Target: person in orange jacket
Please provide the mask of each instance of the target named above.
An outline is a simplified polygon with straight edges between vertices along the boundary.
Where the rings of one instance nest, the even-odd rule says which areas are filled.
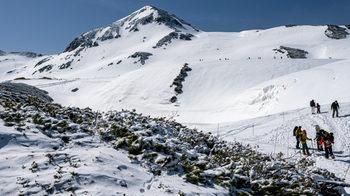
[[[310,140],[312,139],[308,138],[305,130],[303,130],[299,137],[299,141],[301,142],[302,146],[302,150],[304,155],[306,155],[307,152],[307,155],[310,155],[309,150],[307,145],[306,140]]]
[[[326,136],[322,138],[319,144],[320,145],[322,145],[323,144],[325,148],[325,158],[327,158],[328,160],[330,154],[332,157],[333,159],[334,157],[332,150],[332,144],[334,144],[334,143],[327,134]]]

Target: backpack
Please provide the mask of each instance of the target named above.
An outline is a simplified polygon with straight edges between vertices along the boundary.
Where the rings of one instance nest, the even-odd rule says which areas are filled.
[[[324,143],[326,147],[331,146],[332,143],[331,142],[329,138],[327,137],[328,138],[324,138]]]
[[[322,128],[319,132],[321,137],[324,138],[328,137],[327,134],[328,136],[327,132],[325,132]]]
[[[297,136],[296,135],[295,133],[298,128],[298,126],[295,126],[294,130],[293,128],[293,136]]]
[[[329,137],[334,143],[334,137],[332,132],[330,134],[329,132]]]

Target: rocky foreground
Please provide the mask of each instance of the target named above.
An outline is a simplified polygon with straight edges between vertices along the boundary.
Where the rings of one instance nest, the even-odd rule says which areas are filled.
[[[177,115],[167,118],[161,117],[155,118],[137,113],[133,110],[111,111],[103,113],[86,108],[64,107],[49,101],[53,101],[43,92],[31,89],[29,93],[16,87],[6,88],[0,86],[0,123],[12,128],[16,134],[1,131],[0,150],[11,143],[14,137],[20,145],[30,148],[34,144],[40,148],[44,148],[47,153],[39,155],[31,153],[21,159],[21,168],[10,167],[6,168],[6,173],[14,170],[23,172],[15,179],[7,179],[8,186],[15,186],[19,195],[41,194],[46,195],[61,193],[65,193],[73,195],[80,193],[88,194],[86,184],[93,184],[98,185],[105,182],[98,182],[100,178],[94,178],[87,173],[78,173],[78,169],[89,165],[83,157],[72,156],[67,149],[72,149],[78,146],[91,147],[95,144],[87,145],[87,141],[95,141],[109,147],[113,150],[127,153],[130,163],[144,168],[155,177],[171,173],[180,176],[184,182],[210,187],[214,185],[225,187],[228,195],[337,195],[346,194],[343,188],[346,184],[332,173],[324,169],[316,168],[312,159],[306,158],[283,158],[282,153],[276,156],[259,153],[258,146],[243,145],[238,142],[230,143],[220,140],[212,134],[188,128],[172,120]],[[34,141],[28,142],[33,134],[43,134],[43,140],[51,141],[46,146]],[[160,187],[170,194],[186,195],[180,190],[172,190],[165,187]],[[121,179],[113,179],[122,187],[128,188],[128,181]],[[96,157],[93,163],[103,165],[103,161]],[[10,189],[7,193],[13,193]]]

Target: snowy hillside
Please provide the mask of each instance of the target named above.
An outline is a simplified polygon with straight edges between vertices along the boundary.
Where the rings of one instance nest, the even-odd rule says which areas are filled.
[[[228,142],[237,141],[259,147],[259,151],[275,154],[282,151],[284,158],[291,156],[290,163],[302,160],[297,151],[288,148],[294,147],[295,141],[291,131],[294,126],[299,125],[305,128],[310,138],[314,138],[315,132],[314,125],[318,124],[324,129],[335,133],[336,142],[334,148],[336,160],[325,160],[320,152],[315,152],[308,159],[316,162],[316,166],[334,172],[338,178],[345,178],[345,182],[350,182],[350,178],[345,175],[348,166],[350,149],[346,135],[349,131],[350,95],[348,88],[350,72],[350,50],[349,25],[341,26],[330,25],[324,26],[301,26],[289,25],[263,30],[249,30],[241,32],[204,32],[197,29],[175,15],[151,6],[145,7],[107,26],[84,33],[69,43],[63,53],[50,55],[24,55],[20,53],[6,53],[0,50],[0,82],[23,83],[35,86],[48,92],[55,102],[67,107],[90,108],[94,111],[107,113],[112,110],[135,110],[145,116],[173,118],[184,125],[217,135]],[[19,133],[12,128],[1,126],[2,136],[10,139],[1,146],[1,150],[10,149],[13,141],[9,138]],[[157,181],[164,183],[167,177],[155,177],[148,173],[140,178],[136,187],[146,186]],[[310,115],[309,103],[312,98],[320,104],[322,114]],[[330,105],[336,99],[340,104],[340,118],[331,118]],[[83,144],[91,147],[96,145],[106,150],[92,134]],[[216,186],[208,192],[226,192],[226,188]],[[110,158],[114,151],[105,157],[106,165],[114,163]],[[39,135],[31,137],[30,141],[43,139],[40,131]],[[119,163],[128,168],[135,166],[127,162]],[[201,195],[209,190],[196,187]],[[125,174],[135,176],[139,168]],[[47,144],[40,153],[44,153],[51,144]],[[60,149],[74,157],[79,155]],[[36,132],[34,124],[28,132]],[[186,185],[187,190],[193,189],[192,185]],[[52,143],[62,141],[53,139]],[[95,176],[99,179],[110,178],[102,177]],[[90,146],[89,141],[95,141]],[[309,143],[310,148],[315,143]],[[105,192],[95,192],[100,195]],[[30,152],[25,150],[23,154]]]
[[[63,107],[58,104],[53,104],[25,92],[13,93],[20,86],[14,85],[12,89],[0,90],[0,117],[4,123],[0,125],[0,152],[2,161],[0,164],[2,180],[0,193],[4,195],[30,195],[34,194],[45,195],[159,195],[298,195],[314,195],[318,193],[324,195],[335,195],[346,194],[342,186],[350,186],[338,174],[340,169],[344,171],[344,164],[338,161],[339,151],[335,151],[337,158],[332,165],[340,168],[333,173],[315,165],[327,163],[313,153],[313,157],[298,158],[298,152],[294,152],[294,156],[286,157],[280,152],[269,155],[258,153],[260,142],[272,143],[264,140],[265,130],[259,130],[256,139],[243,145],[235,140],[230,142],[221,140],[212,133],[190,129],[176,122],[171,118],[154,118],[126,110],[101,113],[93,111],[89,108]],[[247,136],[246,129],[236,125],[225,125],[223,136],[240,137]],[[288,123],[283,128],[279,139],[285,139],[286,129],[292,126]],[[275,126],[267,117],[257,120]],[[346,157],[339,156],[339,161],[347,161]],[[340,144],[345,140],[339,139]]]
[[[329,104],[335,99],[345,102],[350,102],[350,92],[342,91],[348,62],[350,41],[346,36],[342,39],[332,39],[327,36],[330,26],[286,26],[263,30],[253,30],[236,33],[204,32],[196,30],[187,23],[171,14],[148,6],[108,26],[87,32],[76,38],[62,54],[41,57],[22,65],[0,61],[2,81],[23,77],[32,79],[49,78],[53,80],[26,80],[25,82],[47,90],[56,101],[64,105],[73,105],[81,107],[90,107],[97,110],[126,109],[134,108],[141,112],[157,116],[165,116],[178,111],[180,122],[193,123],[213,123],[239,120],[307,106],[310,99],[318,99],[322,105]],[[192,69],[182,83],[182,94],[174,92],[175,86],[171,86],[185,63]],[[297,95],[298,99],[291,100],[284,98]],[[175,95],[177,100],[174,104],[170,101]],[[340,27],[346,33],[350,31],[344,27]],[[340,88],[329,88],[334,85]],[[306,93],[299,88],[307,89]],[[2,59],[9,58],[3,55]],[[70,91],[78,88],[76,92]]]

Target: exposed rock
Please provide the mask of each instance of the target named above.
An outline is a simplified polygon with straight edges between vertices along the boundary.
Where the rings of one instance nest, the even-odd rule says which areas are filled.
[[[141,58],[137,61],[141,62],[142,65],[144,65],[146,60],[150,58],[147,58],[153,54],[146,52],[135,52],[134,54],[128,57],[128,58],[132,57],[130,58],[135,58],[139,57]]]
[[[175,32],[172,32],[170,33],[166,36],[164,37],[160,40],[158,42],[153,48],[158,48],[164,46],[162,45],[167,45],[168,43],[170,44],[172,39],[179,39],[188,41],[192,39],[190,38],[194,36],[194,35],[188,33],[186,34],[179,33]]]
[[[59,69],[66,69],[70,67],[74,59],[72,60],[67,62],[59,66]]]
[[[273,49],[274,51],[279,52],[283,54],[286,52],[287,52],[287,57],[294,59],[303,59],[307,58],[306,55],[307,53],[308,55],[308,52],[300,49],[290,48],[291,47],[280,46],[280,48],[278,49]]]
[[[289,24],[284,26],[288,28],[289,27],[299,26],[294,24],[293,24]]]
[[[346,28],[350,30],[350,25],[345,25]]]
[[[83,48],[78,49],[74,54],[74,57],[79,56],[80,56],[80,52],[85,49]]]
[[[51,64],[47,65],[39,69],[38,71],[41,73],[45,71],[49,71],[54,67],[52,66],[54,65]]]
[[[6,54],[7,53],[1,50],[0,51],[0,56],[5,56]]]
[[[330,38],[333,39],[345,39],[348,34],[349,36],[349,34],[346,30],[346,28],[341,27],[334,25],[327,25],[328,27],[326,31],[325,29],[325,35]]]
[[[45,58],[38,62],[34,67],[34,68],[50,60],[51,58],[52,57],[49,57]]]
[[[30,58],[35,58],[43,56],[42,54],[38,54],[33,52],[10,52],[9,54],[19,55],[20,56],[24,56]],[[0,56],[5,56],[8,54],[5,52],[0,50]]]
[[[79,47],[91,47],[93,46],[93,42],[92,39],[94,39],[96,34],[98,30],[93,30],[80,36],[74,39],[67,47],[64,52],[69,52],[74,50]]]
[[[38,54],[33,52],[10,52],[10,54],[14,54],[27,57],[30,58],[35,58],[43,56],[42,54]]]
[[[13,93],[17,93],[23,95],[30,95],[35,96],[39,98],[44,101],[48,102],[52,102],[53,100],[48,94],[48,92],[44,90],[42,90],[33,86],[22,83],[0,83],[0,90],[1,90]]]
[[[186,79],[184,78],[188,76],[187,72],[192,70],[188,65],[186,62],[180,71],[180,74],[175,78],[171,86],[169,87],[171,87],[175,86],[174,90],[176,94],[177,95],[182,93],[182,86],[183,88],[182,82]],[[170,100],[170,102],[175,103],[177,101],[177,97],[175,96],[173,96]]]

